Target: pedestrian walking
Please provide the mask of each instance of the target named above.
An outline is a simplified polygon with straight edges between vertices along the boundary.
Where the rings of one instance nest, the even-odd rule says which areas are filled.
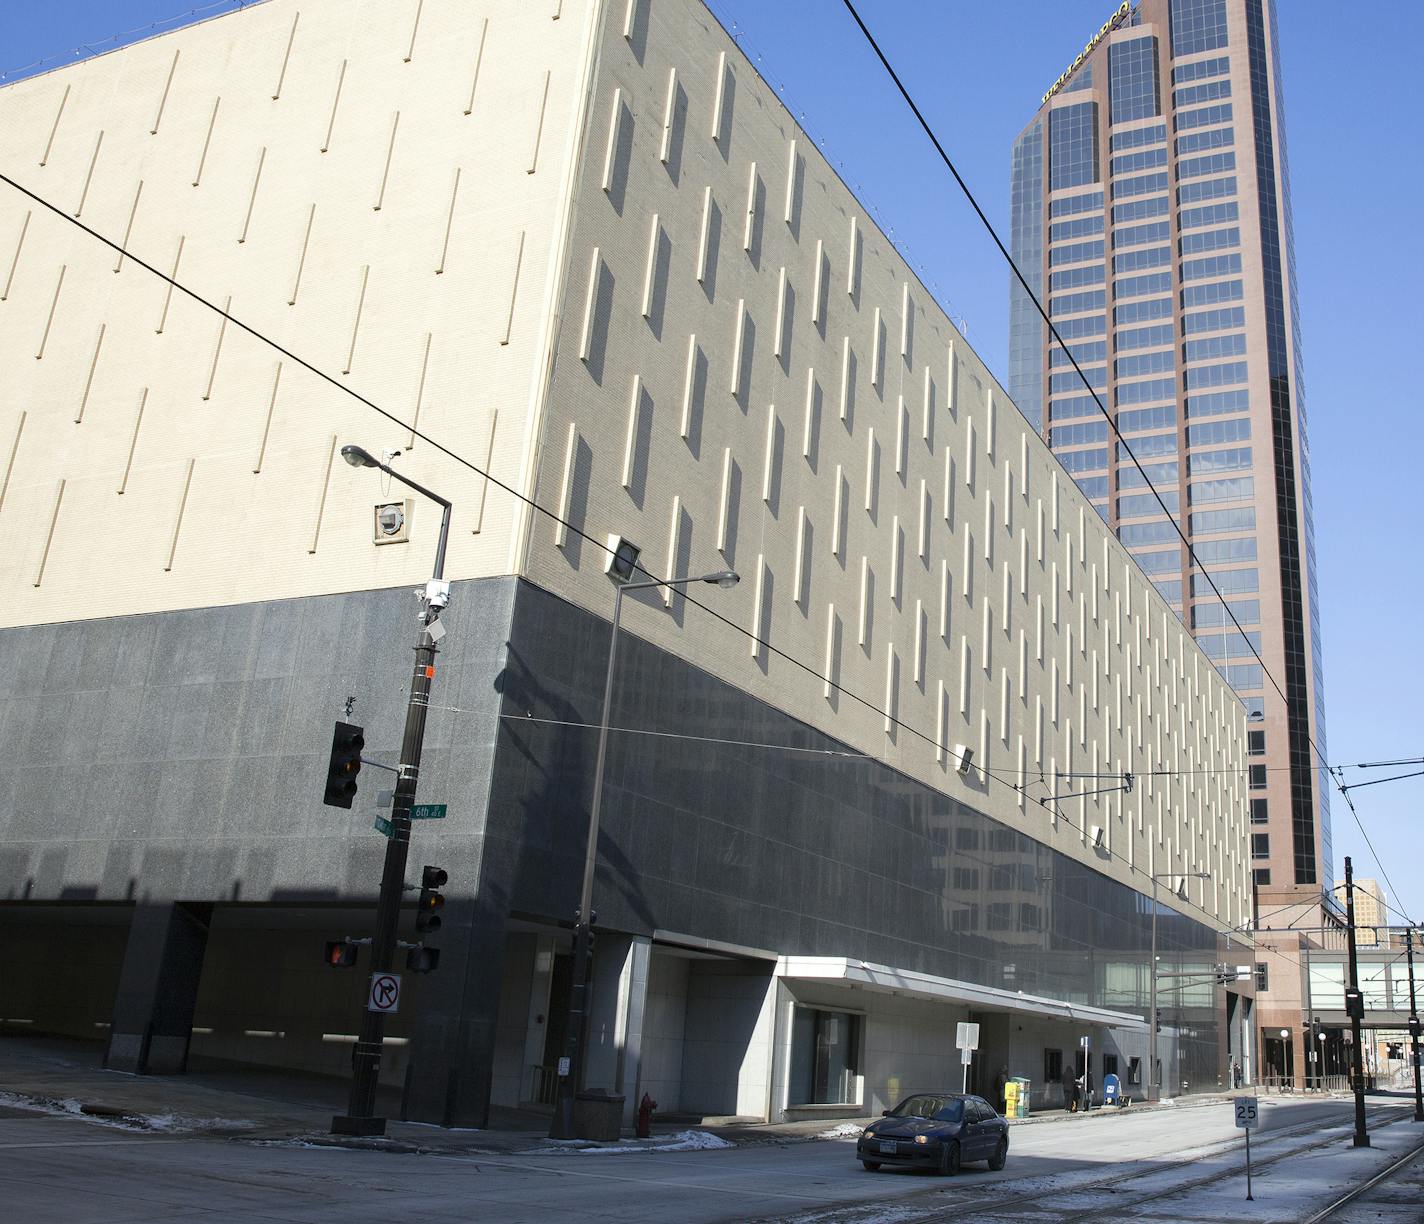
[[[1067,1112],[1076,1112],[1078,1107],[1078,1084],[1071,1068],[1065,1067],[1062,1073],[1061,1080],[1064,1098],[1064,1107]]]
[[[1001,1066],[994,1079],[996,1108],[1002,1113],[1007,1111],[1006,1087],[1009,1079],[1007,1066]]]

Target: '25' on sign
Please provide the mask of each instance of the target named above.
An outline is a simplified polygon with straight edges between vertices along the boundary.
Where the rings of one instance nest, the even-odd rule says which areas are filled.
[[[1234,1101],[1235,1124],[1237,1128],[1246,1129],[1256,1129],[1260,1127],[1260,1123],[1257,1097],[1238,1097]]]

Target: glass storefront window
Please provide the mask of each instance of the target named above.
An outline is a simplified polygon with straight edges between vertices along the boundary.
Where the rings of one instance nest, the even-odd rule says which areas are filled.
[[[790,1065],[789,1100],[791,1104],[858,1104],[861,1030],[861,1017],[854,1013],[812,1008],[797,1004],[794,1012]]]

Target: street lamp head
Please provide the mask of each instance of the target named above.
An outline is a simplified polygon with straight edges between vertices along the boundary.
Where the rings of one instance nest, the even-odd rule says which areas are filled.
[[[723,589],[729,589],[736,586],[740,580],[739,576],[735,571],[723,570],[704,575],[700,580],[704,583],[715,585]]]
[[[346,445],[341,448],[341,455],[348,464],[354,467],[378,467],[378,461],[361,447],[354,445]]]

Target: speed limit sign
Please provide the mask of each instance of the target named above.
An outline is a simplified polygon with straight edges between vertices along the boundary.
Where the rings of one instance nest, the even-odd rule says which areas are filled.
[[[1247,1201],[1253,1201],[1250,1144],[1250,1130],[1260,1128],[1260,1122],[1257,1098],[1252,1095],[1233,1098],[1235,1126],[1244,1130],[1247,1185]]]

